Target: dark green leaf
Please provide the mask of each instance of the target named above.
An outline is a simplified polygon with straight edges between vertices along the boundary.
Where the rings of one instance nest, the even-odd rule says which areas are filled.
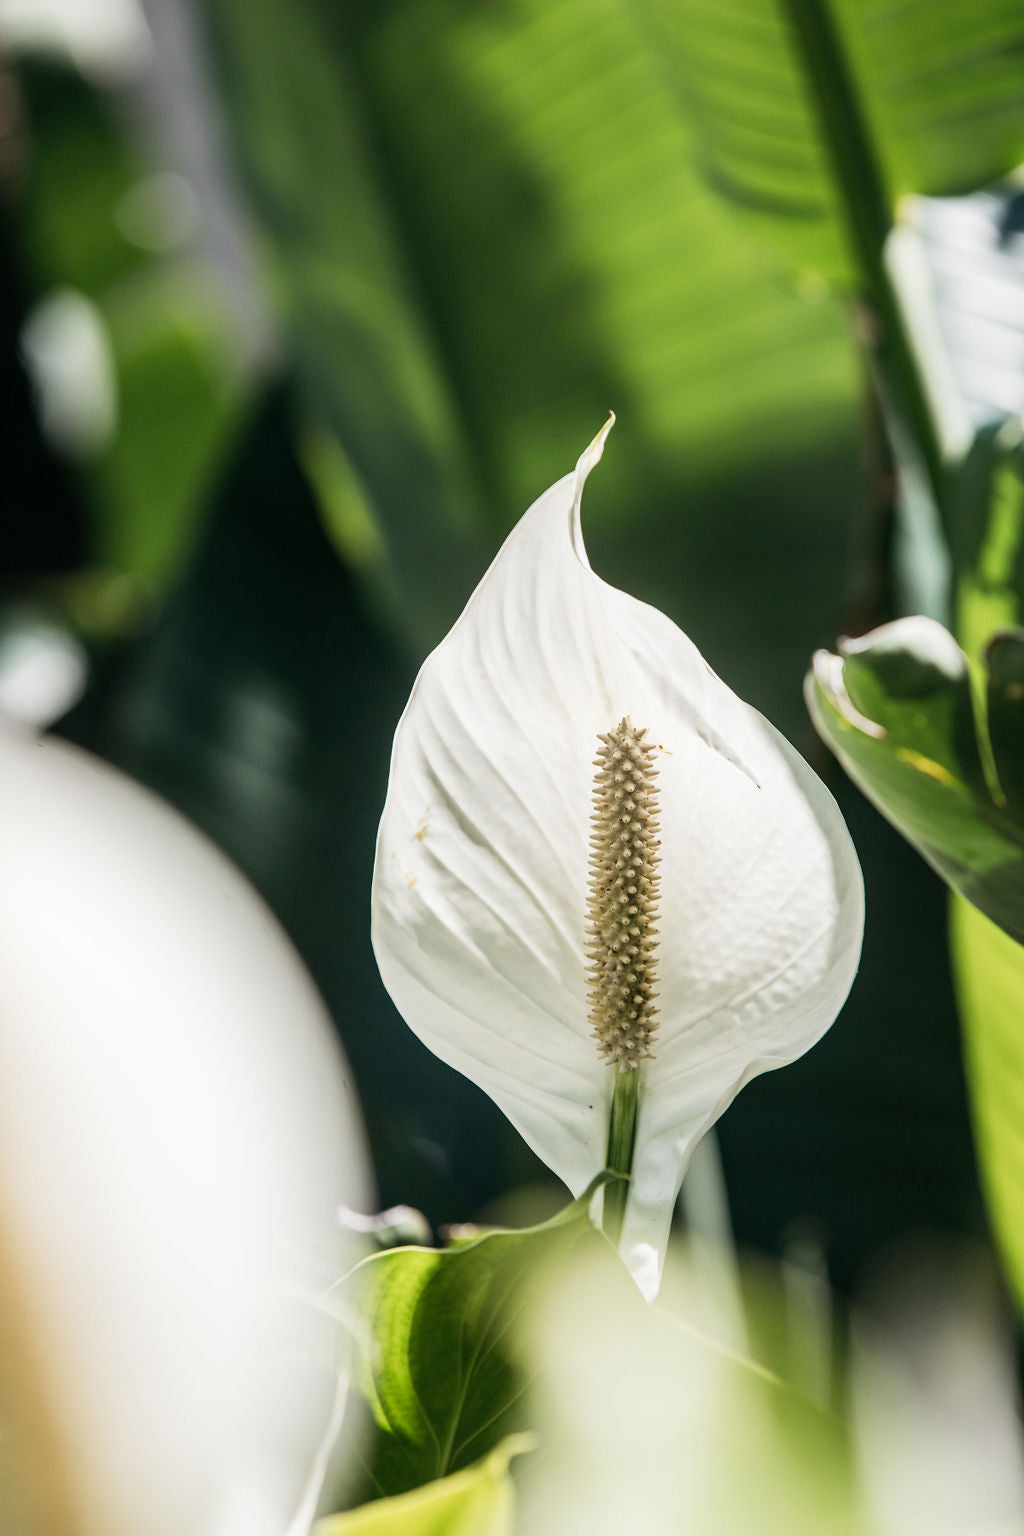
[[[1019,941],[1024,940],[1024,825],[1015,818],[996,782],[985,724],[975,721],[966,658],[948,633],[931,620],[916,618],[886,626],[861,640],[840,645],[840,656],[819,653],[807,682],[808,705],[818,731],[862,790],[933,865],[947,882]]]
[[[1024,822],[1024,629],[1000,631],[993,637],[986,651],[988,669],[987,702],[988,728],[997,778],[1009,811]]]
[[[418,308],[415,287],[359,111],[360,84],[307,1],[267,0],[256,28],[246,0],[220,0],[212,9],[228,77],[242,157],[273,237],[280,292],[309,406],[337,438],[382,527],[392,567],[376,574],[412,603],[403,616],[416,635],[439,638],[450,619],[445,599],[449,583],[466,590],[486,561],[473,536],[480,532],[480,500],[470,453],[428,328]]]
[[[958,636],[970,659],[979,661],[994,631],[1018,624],[1024,595],[1024,453],[1020,423],[1012,421],[980,431],[953,480],[952,508],[954,536],[953,550],[958,586]]]

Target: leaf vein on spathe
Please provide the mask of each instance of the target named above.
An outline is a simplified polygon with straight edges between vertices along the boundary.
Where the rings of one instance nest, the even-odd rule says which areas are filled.
[[[497,863],[538,915],[557,935],[567,958],[578,954],[578,944],[574,943],[549,905],[537,892],[536,880],[531,884],[525,874],[521,874],[493,844],[487,848],[487,856]],[[501,907],[497,907],[481,894],[479,882],[467,877],[443,854],[439,852],[436,841],[424,850],[423,857],[436,871],[449,877],[453,883],[473,894],[480,906],[486,910],[499,926],[522,942],[522,931],[504,913]],[[562,969],[531,948],[532,956],[561,991],[562,985]],[[459,810],[452,817],[466,836],[477,829]],[[481,846],[487,846],[478,832],[477,839]]]

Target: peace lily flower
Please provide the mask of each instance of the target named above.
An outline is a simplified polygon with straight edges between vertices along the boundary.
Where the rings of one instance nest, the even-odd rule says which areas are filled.
[[[0,722],[0,1477],[0,1530],[82,1536],[279,1536],[308,1529],[337,1387],[333,1339],[314,1303],[353,1257],[336,1220],[339,1203],[363,1205],[369,1184],[357,1106],[323,1006],[282,931],[237,871],[169,807],[88,755]]]
[[[602,451],[613,417],[568,474],[537,501],[511,533],[450,633],[421,669],[396,734],[373,880],[373,941],[383,981],[409,1025],[434,1052],[486,1089],[542,1159],[578,1194],[606,1163],[632,1175],[609,1226],[642,1290],[656,1293],[674,1202],[694,1146],[747,1080],[801,1055],[832,1024],[856,971],[863,925],[863,887],[853,846],[834,801],[797,752],[760,716],[719,681],[684,634],[665,615],[606,584],[591,571],[582,539],[579,509],[584,482]]]

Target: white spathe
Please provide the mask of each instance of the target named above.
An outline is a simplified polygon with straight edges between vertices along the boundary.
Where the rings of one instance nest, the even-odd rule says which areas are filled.
[[[338,1204],[364,1206],[369,1184],[358,1106],[322,1005],[283,932],[238,872],[174,812],[126,778],[69,746],[0,727],[0,1381],[0,1494],[0,1523],[7,1530],[78,1536],[283,1536],[299,1503],[333,1408],[336,1355],[316,1301],[350,1260],[337,1219]]]
[[[379,832],[373,894],[373,941],[384,983],[408,1023],[432,1051],[486,1089],[548,1165],[578,1194],[604,1163],[614,1072],[598,1058],[588,1018],[584,949],[593,762],[599,736],[627,716],[656,742],[662,853],[658,977],[660,1024],[652,1059],[641,1067],[639,1121],[622,1254],[647,1295],[656,1292],[673,1205],[695,1143],[751,1077],[803,1054],[833,1022],[855,974],[864,924],[860,868],[842,818],[829,793],[793,747],[714,675],[688,638],[662,613],[607,585],[590,569],[580,529],[580,498],[587,475],[601,455],[611,420],[568,474],[537,501],[513,530],[448,636],[423,665],[396,733],[387,799]]]

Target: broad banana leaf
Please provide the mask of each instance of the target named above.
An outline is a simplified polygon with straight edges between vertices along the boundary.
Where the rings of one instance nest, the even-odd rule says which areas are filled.
[[[850,224],[891,217],[900,196],[912,192],[940,195],[970,191],[1010,171],[1024,156],[1024,9],[1014,0],[726,0],[643,0],[656,22],[668,74],[691,109],[707,178],[736,204],[755,216],[765,235],[802,271],[846,280],[856,273],[844,236]]]

